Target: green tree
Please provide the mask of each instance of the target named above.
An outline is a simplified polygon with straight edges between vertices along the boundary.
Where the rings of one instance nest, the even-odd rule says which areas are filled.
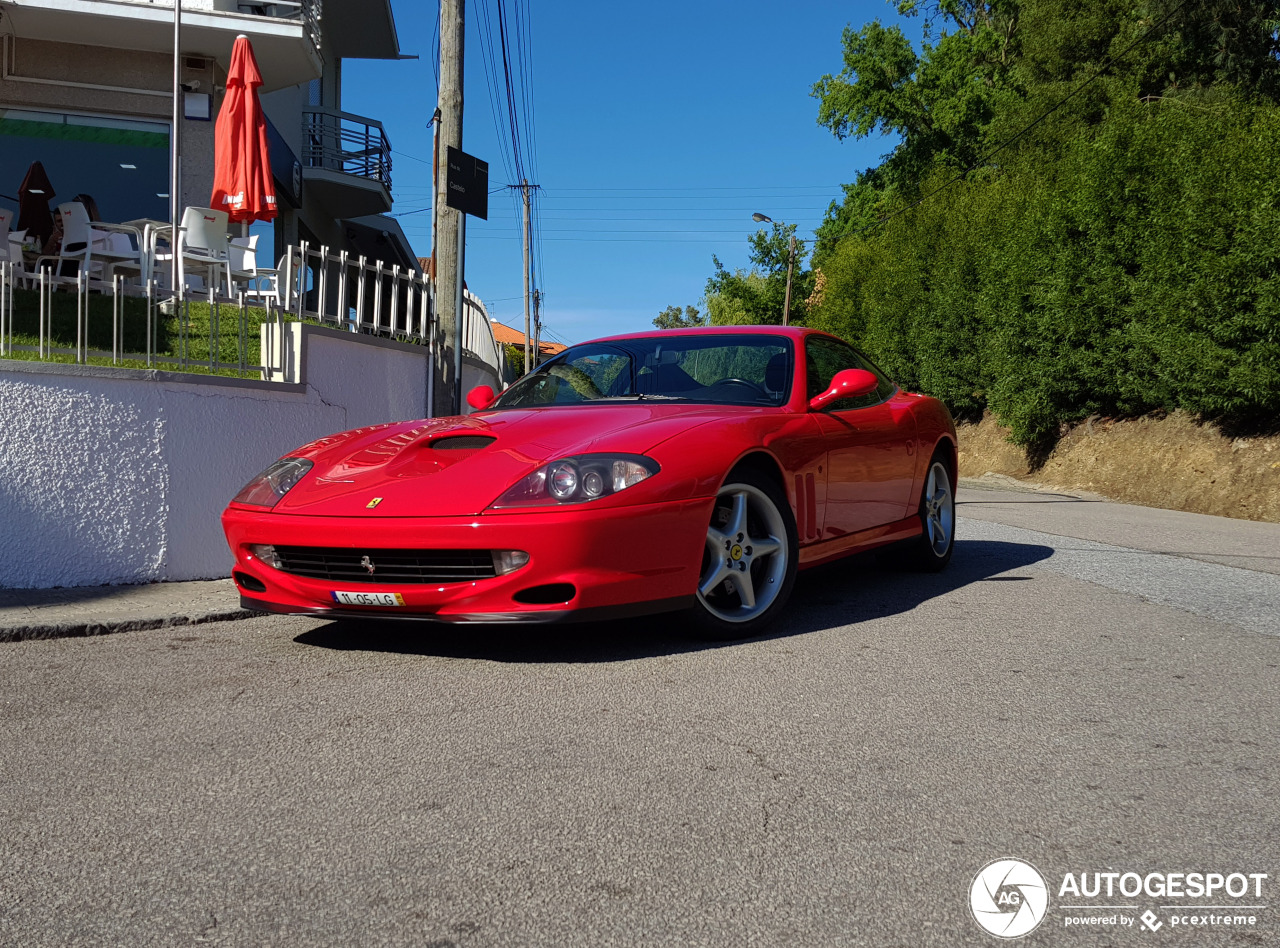
[[[521,377],[526,373],[523,345],[518,345],[510,343],[503,343],[508,371],[511,377],[508,381],[512,381]]]
[[[682,310],[677,304],[666,308],[653,320],[653,324],[660,329],[688,328],[702,326],[707,324],[706,317],[700,314],[698,309],[693,306],[687,306]]]
[[[729,271],[716,256],[712,257],[715,273],[708,279],[705,290],[707,313],[712,325],[743,325],[780,324],[786,299],[786,287],[791,238],[796,232],[796,225],[784,225],[774,222],[769,230],[762,228],[750,237],[748,258],[752,268]],[[790,322],[802,322],[806,312],[806,301],[813,290],[813,273],[803,269],[806,252],[805,240],[797,240],[792,270],[792,286]]]
[[[831,207],[816,236],[815,265],[822,270],[823,290],[807,320],[859,343],[903,385],[940,396],[961,416],[992,409],[1023,445],[1044,448],[1064,425],[1090,416],[1181,409],[1249,431],[1272,426],[1280,415],[1280,256],[1273,239],[1280,222],[1280,4],[1258,0],[1147,0],[1136,7],[1121,0],[999,0],[993,4],[932,0],[899,8],[922,19],[923,42],[914,48],[899,29],[874,24],[844,33],[844,70],[815,84],[820,121],[839,137],[888,133],[899,143],[878,167],[862,172]]]
[[[819,100],[818,121],[840,139],[851,136],[861,139],[877,133],[896,136],[901,140],[882,167],[883,183],[901,185],[917,179],[936,162],[958,169],[973,167],[981,152],[983,131],[1010,86],[1010,67],[1016,48],[1018,3],[1007,0],[999,5],[940,0],[935,4],[902,3],[900,10],[909,15],[924,13],[924,41],[918,54],[899,26],[886,27],[877,20],[857,30],[846,27],[842,36],[843,68],[840,73],[824,75],[813,87],[811,95]],[[936,42],[929,42],[941,22]]]

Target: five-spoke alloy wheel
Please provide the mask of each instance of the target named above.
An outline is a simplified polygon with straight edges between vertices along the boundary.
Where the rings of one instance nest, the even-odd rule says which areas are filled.
[[[775,619],[789,596],[796,576],[797,535],[790,507],[777,484],[750,470],[732,475],[718,492],[707,532],[694,616],[700,632],[712,638],[743,638],[753,634]]]
[[[919,511],[923,533],[911,550],[911,565],[918,569],[926,571],[937,571],[945,567],[951,558],[955,533],[955,500],[951,478],[946,463],[936,454],[931,462],[922,492]]]

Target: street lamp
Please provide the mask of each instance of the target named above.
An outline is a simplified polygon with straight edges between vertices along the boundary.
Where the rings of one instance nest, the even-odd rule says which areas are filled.
[[[786,287],[783,316],[783,326],[789,325],[789,314],[791,297],[792,277],[795,253],[796,238],[792,232],[788,254],[788,266]],[[771,217],[755,211],[752,215],[752,220],[758,223],[766,223],[775,224]],[[778,226],[786,226],[784,222],[776,222]]]

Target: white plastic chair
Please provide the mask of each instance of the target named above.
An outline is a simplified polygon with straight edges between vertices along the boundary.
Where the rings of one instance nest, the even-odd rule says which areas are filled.
[[[208,208],[189,207],[184,210],[176,241],[179,267],[179,286],[188,286],[188,272],[193,271],[202,277],[205,286],[219,290],[225,285],[229,294],[233,294],[228,256],[229,240],[227,232],[228,216],[226,212]],[[150,256],[158,273],[163,277],[171,273],[174,244],[170,226],[153,231],[153,242],[164,241],[170,245],[167,253],[154,248]]]
[[[36,273],[46,262],[53,263],[53,280],[59,283],[75,282],[75,277],[62,274],[62,263],[74,262],[90,281],[108,279],[113,266],[140,266],[140,252],[134,245],[141,246],[141,233],[132,226],[90,221],[84,204],[74,201],[57,206],[57,212],[63,228],[62,248],[60,254],[40,256],[36,262]]]
[[[229,243],[228,230],[228,213],[212,209],[187,207],[183,214],[179,244],[181,249],[180,264],[184,275],[189,270],[203,271],[207,287],[219,288],[224,284],[221,276],[225,275],[228,292],[232,292],[228,254]]]
[[[13,216],[13,212],[7,209],[0,208],[0,263],[10,262],[15,265],[11,273],[11,283],[16,284],[24,279],[22,254],[21,253],[21,238],[26,235],[24,231],[17,235],[10,232],[10,228]]]
[[[7,209],[0,208],[0,262],[8,262],[14,259],[11,247],[10,230],[13,212]],[[22,258],[19,253],[18,262]]]
[[[256,248],[259,234],[244,238],[233,238],[230,242],[229,252],[231,257],[232,276],[233,282],[245,284],[245,298],[262,304],[271,299],[278,306],[284,306],[280,284],[281,276],[288,257],[282,257],[276,268],[257,267]],[[295,273],[298,265],[296,251],[294,257]]]
[[[228,245],[228,263],[233,296],[242,284],[247,298],[253,297],[258,275],[256,259],[256,251],[259,235],[255,234],[247,237],[230,238]]]
[[[31,271],[26,268],[23,251],[27,230],[22,230],[9,232],[6,240],[8,259],[13,264],[11,272],[13,285],[30,287],[33,277]]]

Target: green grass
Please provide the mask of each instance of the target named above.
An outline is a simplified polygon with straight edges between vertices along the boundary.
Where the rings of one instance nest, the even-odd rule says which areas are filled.
[[[152,365],[147,366],[147,307],[145,299],[121,298],[120,339],[121,360],[113,362],[110,356],[90,355],[86,364],[136,368],[147,368],[227,376],[258,377],[259,371],[238,369],[242,359],[246,365],[260,364],[260,326],[270,318],[264,307],[246,307],[242,328],[239,306],[223,303],[215,307],[206,302],[192,302],[170,317],[159,312],[158,306],[153,309],[152,340]],[[45,331],[45,346],[75,350],[77,344],[76,293],[59,291],[51,294],[51,309]],[[12,345],[39,346],[39,292],[32,290],[14,290],[12,340]],[[88,295],[87,349],[110,353],[113,348],[112,298],[97,294]],[[38,352],[14,349],[5,358],[27,361],[41,361],[72,364],[78,361],[74,353],[51,353],[41,359]],[[333,328],[334,324],[304,318],[305,323]],[[396,341],[423,344],[406,336],[394,335]],[[212,353],[216,361],[215,366],[191,364],[209,362]]]
[[[87,364],[137,368],[153,368],[206,374],[258,376],[256,371],[239,372],[242,355],[246,365],[260,364],[260,327],[268,318],[267,310],[258,306],[246,310],[242,337],[239,307],[232,305],[218,305],[216,332],[214,323],[215,309],[208,302],[190,304],[171,317],[153,310],[152,366],[147,366],[147,307],[144,299],[126,298],[121,299],[120,347],[123,358],[114,364],[110,357],[90,356]],[[47,347],[76,349],[76,294],[57,291],[51,295],[51,308],[45,333]],[[13,345],[39,346],[39,294],[35,290],[14,290],[12,341]],[[106,296],[91,294],[88,299],[87,349],[110,353],[113,347],[112,299]],[[7,357],[16,360],[76,363],[75,354],[51,353],[42,360],[37,352],[14,349]],[[218,367],[186,363],[209,361],[213,352]]]

